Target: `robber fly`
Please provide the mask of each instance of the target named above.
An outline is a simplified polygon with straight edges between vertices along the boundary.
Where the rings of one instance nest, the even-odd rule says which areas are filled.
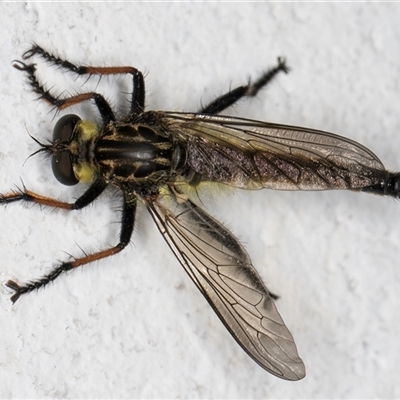
[[[24,61],[14,61],[14,67],[25,73],[34,92],[59,111],[86,101],[94,102],[101,117],[99,124],[71,114],[62,116],[55,125],[51,142],[45,144],[36,139],[41,151],[51,156],[54,176],[64,185],[74,185],[80,182],[90,182],[88,189],[73,203],[67,203],[34,193],[25,188],[0,196],[0,204],[22,201],[69,210],[80,210],[94,201],[111,184],[123,193],[120,240],[114,247],[62,263],[40,279],[23,284],[10,280],[5,284],[15,292],[11,298],[14,303],[22,295],[44,286],[66,272],[83,265],[118,253],[128,245],[133,231],[137,204],[141,202],[148,209],[160,232],[179,261],[234,338],[259,365],[274,375],[287,380],[299,380],[305,376],[305,367],[298,354],[293,338],[278,312],[271,296],[252,264],[247,252],[231,232],[197,205],[190,197],[190,190],[206,183],[214,182],[245,189],[319,190],[342,189],[399,197],[400,174],[388,172],[375,154],[354,141],[327,132],[218,115],[242,98],[254,96],[280,72],[288,72],[285,60],[278,57],[278,63],[253,83],[238,87],[219,97],[196,113],[145,111],[145,87],[142,73],[133,67],[103,67],[77,66],[48,52],[35,44],[22,57]],[[118,120],[109,104],[100,93],[89,92],[63,98],[55,95],[45,88],[37,76],[35,64],[30,61],[35,55],[49,64],[77,75],[132,75],[133,86],[129,115]]]

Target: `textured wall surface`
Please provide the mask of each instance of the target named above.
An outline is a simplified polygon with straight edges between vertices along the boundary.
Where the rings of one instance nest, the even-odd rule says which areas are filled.
[[[376,196],[346,192],[303,193],[268,191],[251,192],[237,191],[203,199],[209,211],[239,236],[268,287],[281,298],[276,303],[295,340],[308,372],[305,379],[296,383],[281,381],[258,367],[236,344],[170,252],[143,207],[139,209],[136,230],[129,248],[117,256],[88,266],[59,278],[54,284],[20,299],[13,307],[9,300],[10,292],[4,285],[8,277],[23,282],[47,273],[54,263],[111,245],[118,239],[120,199],[110,192],[86,210],[70,214],[28,205],[12,204],[0,210],[0,276],[3,284],[0,290],[0,398],[399,398],[398,366],[400,361],[400,321],[398,292],[400,273],[400,203]],[[50,137],[56,118],[54,111],[30,92],[21,73],[10,66],[34,42],[77,63],[96,65],[133,65],[146,73],[148,108],[193,111],[233,86],[242,84],[276,62],[276,56],[286,56],[292,72],[281,76],[255,99],[243,101],[229,112],[233,115],[313,128],[341,134],[364,144],[379,156],[388,169],[400,170],[400,120],[399,111],[400,77],[400,4],[335,4],[139,3],[69,3],[0,4],[2,33],[0,95],[0,194],[24,183],[31,190],[70,201],[85,189],[62,187],[52,176],[49,161],[39,156],[27,159],[37,148],[27,132],[43,141]],[[80,80],[40,64],[41,79],[59,94],[98,89],[124,114],[128,108],[129,79]],[[85,117],[99,118],[88,103],[71,111]]]

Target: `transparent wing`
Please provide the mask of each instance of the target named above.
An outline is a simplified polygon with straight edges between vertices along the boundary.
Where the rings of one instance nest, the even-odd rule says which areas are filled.
[[[299,380],[305,376],[305,367],[298,355],[294,340],[278,312],[274,303],[261,279],[252,265],[248,254],[232,233],[204,211],[186,199],[178,199],[171,193],[153,202],[149,200],[146,205],[164,238],[190,277],[206,298],[219,317],[233,336],[246,352],[261,366],[278,377],[289,380]]]
[[[226,183],[233,186],[249,189],[267,188],[289,190],[359,189],[379,183],[385,174],[385,168],[376,155],[362,145],[343,137],[325,132],[303,128],[280,125],[231,117],[183,113],[160,113],[163,117],[163,122],[167,128],[186,148],[186,161],[188,166],[206,180]]]

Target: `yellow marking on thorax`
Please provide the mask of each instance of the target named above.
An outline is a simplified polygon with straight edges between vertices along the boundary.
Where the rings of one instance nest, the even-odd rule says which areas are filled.
[[[94,123],[88,120],[80,120],[79,123],[78,127],[77,127],[80,138],[84,141],[88,141],[98,135],[99,132],[97,124]]]
[[[95,171],[93,167],[88,163],[84,162],[78,165],[74,165],[74,173],[79,182],[86,183],[84,182],[89,182],[93,181],[95,175]]]

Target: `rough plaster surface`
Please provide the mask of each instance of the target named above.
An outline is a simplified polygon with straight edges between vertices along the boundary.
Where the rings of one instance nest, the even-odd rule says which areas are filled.
[[[395,398],[400,396],[398,369],[400,358],[399,269],[400,205],[394,200],[346,192],[300,193],[261,191],[256,193],[236,192],[205,200],[211,213],[224,222],[240,237],[269,288],[281,296],[277,306],[292,332],[307,369],[307,378],[297,383],[282,381],[261,370],[235,343],[169,251],[144,209],[139,210],[137,228],[131,246],[123,254],[59,278],[54,284],[11,305],[8,288],[0,289],[0,398]],[[29,91],[20,73],[11,67],[11,60],[18,59],[33,41],[76,62],[101,65],[133,65],[147,73],[148,108],[191,111],[274,64],[278,55],[286,56],[293,72],[278,79],[256,99],[243,102],[230,112],[245,117],[316,128],[338,133],[365,144],[378,155],[389,169],[400,169],[400,147],[399,86],[400,4],[293,3],[215,3],[205,4],[165,3],[82,3],[4,3],[0,5],[1,39],[0,121],[2,138],[0,149],[1,193],[23,182],[30,189],[68,200],[83,191],[60,186],[52,176],[48,161],[35,157],[23,162],[36,148],[26,131],[42,140],[50,136],[55,115]],[[0,210],[0,276],[3,284],[9,277],[23,281],[42,275],[58,260],[103,248],[117,241],[119,201],[110,194],[83,212],[70,214],[23,205],[12,205]],[[75,92],[96,87],[98,81],[84,83],[43,68],[41,77],[58,91]],[[104,79],[99,87],[122,112],[128,105],[120,91],[129,91],[129,81]],[[71,110],[84,116],[93,115],[90,105]]]

